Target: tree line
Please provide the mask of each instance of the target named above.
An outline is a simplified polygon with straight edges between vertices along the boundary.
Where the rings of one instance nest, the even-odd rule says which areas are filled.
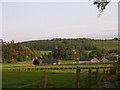
[[[108,50],[113,49],[117,49],[118,40],[113,39],[109,40],[98,40],[86,38],[69,39],[64,39],[56,38],[57,39],[45,40],[40,40],[30,41],[20,43],[28,47],[32,50],[46,51],[50,51],[54,50],[55,47],[60,46],[66,46],[66,47],[75,49],[80,50],[95,50],[96,48],[100,48],[102,47]]]
[[[42,58],[46,58],[46,56],[50,56],[51,51],[42,51],[32,50],[28,47],[26,47],[26,46],[19,43],[14,43],[14,40],[10,41],[12,42],[2,42],[2,62],[5,63],[3,62],[10,63],[19,62],[24,61],[31,60],[35,57]]]
[[[88,51],[75,49],[66,47],[64,46],[59,46],[52,51],[54,53],[52,54],[54,58],[62,60],[76,60],[76,58],[82,58],[97,57],[106,57],[107,56],[114,57],[116,56],[112,55],[112,53],[117,54],[118,54],[118,50],[117,49],[115,50],[107,50],[104,48],[97,48],[93,50]]]
[[[30,59],[32,56],[31,52],[32,52],[29,48],[21,44],[14,43],[13,39],[11,42],[3,42],[2,45],[2,58],[3,62],[11,63],[12,62],[23,61],[30,60]]]
[[[2,58],[3,62],[9,62],[7,63],[22,61],[32,60],[33,57],[38,57],[38,58],[43,60],[46,59],[51,59],[49,58],[64,60],[75,60],[77,58],[97,57],[111,56],[109,55],[112,53],[118,53],[118,50],[117,45],[118,41],[114,40],[100,40],[88,39],[85,38],[81,39],[57,39],[47,40],[31,41],[19,43],[14,43],[13,39],[12,41],[7,43],[8,42],[2,42]]]

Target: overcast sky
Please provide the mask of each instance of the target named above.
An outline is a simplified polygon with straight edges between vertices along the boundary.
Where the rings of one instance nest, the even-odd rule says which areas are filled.
[[[2,36],[3,40],[8,41],[15,40],[16,42],[19,41],[38,40],[44,39],[61,38],[85,38],[105,39],[110,39],[116,37],[118,37],[118,9],[117,2],[113,2],[108,5],[104,13],[98,18],[99,12],[96,7],[96,6],[91,3],[93,2],[4,2],[2,5]]]

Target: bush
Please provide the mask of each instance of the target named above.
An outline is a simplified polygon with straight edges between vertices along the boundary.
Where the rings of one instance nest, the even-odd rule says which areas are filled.
[[[14,63],[14,59],[10,59],[12,60],[7,61],[7,63]]]
[[[25,59],[26,61],[30,60],[30,57],[28,56],[27,55]]]

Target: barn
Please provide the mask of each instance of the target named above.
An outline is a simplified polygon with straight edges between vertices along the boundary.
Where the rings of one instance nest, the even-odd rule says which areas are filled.
[[[79,63],[97,63],[101,61],[97,58],[81,58],[80,60],[79,58]]]
[[[44,65],[51,64],[55,65],[56,64],[60,64],[60,60],[59,60],[53,59],[55,60],[43,60],[42,63]]]
[[[97,58],[92,58],[91,61],[91,63],[97,63],[101,61]]]
[[[104,57],[104,58],[101,59],[100,62],[109,62],[109,60]]]
[[[110,62],[117,62],[117,57],[107,57],[106,59]]]
[[[83,58],[79,59],[79,63],[93,63],[106,62],[117,62],[117,58],[115,57],[106,57],[108,58],[102,57],[98,57],[94,58]]]
[[[91,59],[93,58],[81,58],[80,60],[79,58],[79,63],[91,63]]]

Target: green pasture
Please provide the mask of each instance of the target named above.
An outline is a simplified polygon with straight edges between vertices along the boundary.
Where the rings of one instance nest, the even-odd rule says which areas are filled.
[[[24,87],[25,88],[39,88],[40,86],[40,80],[41,76],[46,76],[47,78],[47,88],[75,88],[76,74],[76,70],[38,70],[22,71],[7,71],[3,69],[20,68],[44,68],[65,67],[105,67],[114,66],[115,64],[100,63],[88,64],[71,64],[71,61],[64,61],[64,60],[62,61],[63,65],[42,65],[36,66],[32,64],[32,61],[21,62],[17,63],[9,64],[3,64],[2,67],[3,71],[2,72],[2,84],[3,88],[20,88],[26,85],[32,84],[32,85]],[[81,70],[80,81],[80,87],[83,88],[88,88],[88,82],[89,84],[88,77],[88,71],[87,69],[85,70]],[[90,87],[94,88],[97,86],[95,86],[96,80],[96,69],[92,70],[92,78],[91,82],[92,86]],[[100,69],[99,72],[99,78],[102,78],[103,76],[103,69]]]
[[[39,88],[40,86],[40,80],[41,76],[46,76],[47,78],[47,88],[75,88],[76,72],[76,70],[46,70],[46,72],[44,72],[41,70],[38,71],[3,71],[3,80],[2,85],[3,83],[3,88],[19,88],[25,85],[27,85],[33,83],[36,83],[35,84],[25,87],[23,88]],[[88,70],[83,70],[81,71],[80,80],[80,87],[83,88],[88,88],[89,81],[88,80]],[[96,79],[95,77],[96,73],[94,69],[92,72],[92,81],[91,79],[92,88],[95,88],[96,86],[95,87]],[[101,78],[103,74],[103,72],[101,69],[99,72],[99,77]],[[34,82],[39,82],[37,83]]]
[[[75,63],[77,64],[74,64],[72,63],[76,61],[67,61],[61,60],[61,64],[59,65],[42,65],[42,64],[35,66],[37,65],[33,65],[33,61],[20,62],[16,63],[9,64],[7,63],[2,65],[2,69],[9,69],[13,68],[11,69],[16,68],[16,69],[20,68],[24,69],[25,68],[49,68],[62,67],[60,68],[65,67],[110,67],[115,65],[115,63],[95,63],[81,64]]]

